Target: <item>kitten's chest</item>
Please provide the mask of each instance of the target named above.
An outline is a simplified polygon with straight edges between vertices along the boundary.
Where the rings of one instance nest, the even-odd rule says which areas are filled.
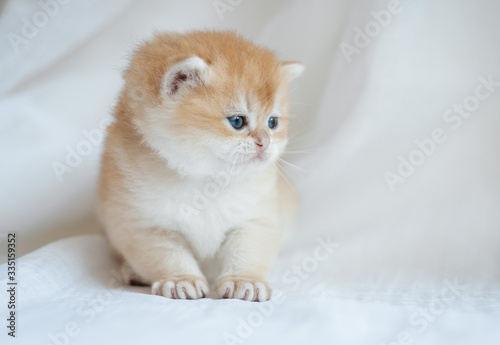
[[[272,188],[270,184],[261,182],[257,179],[248,179],[240,183],[224,180],[209,179],[197,182],[169,181],[150,187],[146,194],[151,196],[143,205],[142,209],[156,227],[183,232],[199,255],[203,257],[212,256],[217,250],[224,239],[225,235],[229,230],[237,227],[255,217]]]

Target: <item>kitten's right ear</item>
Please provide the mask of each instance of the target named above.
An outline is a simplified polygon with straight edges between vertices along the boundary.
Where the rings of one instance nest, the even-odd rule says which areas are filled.
[[[285,74],[288,78],[289,81],[292,81],[300,76],[301,76],[305,69],[304,65],[302,63],[291,61],[284,61],[286,62],[281,62],[281,68]]]
[[[209,67],[204,60],[196,56],[195,57],[191,57],[180,62],[171,67],[166,73],[162,82],[162,94],[172,96],[181,92],[185,89],[192,88],[203,85],[207,80]]]

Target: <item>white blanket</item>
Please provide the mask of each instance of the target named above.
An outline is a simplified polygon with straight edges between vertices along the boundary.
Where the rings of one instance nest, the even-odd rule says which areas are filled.
[[[122,287],[118,278],[118,264],[111,259],[104,237],[94,235],[62,240],[51,244],[18,260],[18,327],[16,339],[8,342],[14,344],[139,344],[167,343],[250,344],[384,344],[389,344],[398,341],[402,344],[498,344],[500,316],[489,304],[498,305],[498,296],[483,295],[484,303],[471,302],[471,291],[453,281],[443,281],[434,292],[420,287],[404,293],[390,289],[351,296],[339,293],[333,284],[325,283],[324,277],[337,259],[335,252],[324,261],[318,262],[318,268],[308,273],[305,279],[289,273],[295,264],[313,268],[314,248],[308,248],[311,254],[298,261],[291,257],[281,259],[270,281],[275,288],[273,300],[263,303],[252,303],[236,300],[203,299],[194,301],[172,300],[149,294],[149,288]]]
[[[7,1],[0,19],[0,154],[0,221],[2,234],[16,231],[18,255],[29,253],[18,260],[17,323],[16,339],[7,336],[7,328],[0,335],[1,343],[34,344],[146,344],[151,343],[282,344],[498,344],[500,340],[500,154],[500,64],[500,26],[497,18],[500,6],[497,1],[377,1],[178,1],[70,1],[66,4],[32,1]],[[74,156],[92,133],[99,138],[121,85],[120,72],[134,43],[148,37],[154,29],[179,31],[204,28],[235,29],[254,41],[274,49],[282,59],[304,61],[308,70],[292,91],[292,133],[287,170],[303,199],[297,227],[285,244],[269,280],[275,291],[272,301],[261,304],[223,300],[177,301],[149,295],[147,288],[122,287],[115,278],[117,267],[102,236],[88,234],[100,232],[94,215],[95,186],[102,140],[94,140],[90,154]],[[6,280],[1,280],[2,308],[7,316]],[[0,262],[6,262],[5,241],[1,242]],[[0,280],[7,276],[5,263],[0,270]],[[68,171],[57,170],[58,164],[67,165]],[[88,235],[60,240],[78,234]]]

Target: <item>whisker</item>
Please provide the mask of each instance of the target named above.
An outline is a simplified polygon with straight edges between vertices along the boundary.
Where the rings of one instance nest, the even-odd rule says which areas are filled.
[[[284,154],[291,154],[308,153],[312,153],[319,152],[325,150],[329,150],[334,148],[334,146],[326,146],[324,147],[315,148],[307,149],[307,148],[300,150],[291,150],[286,148],[284,151]]]
[[[301,171],[306,171],[306,170],[297,166],[293,164],[288,162],[282,158],[278,158],[280,162],[282,162]]]
[[[281,167],[280,166],[280,165],[274,162],[273,163],[277,169],[278,172],[285,181],[291,188],[295,190],[294,186],[292,184],[287,177],[286,175],[285,177],[286,171],[281,169],[283,168]]]

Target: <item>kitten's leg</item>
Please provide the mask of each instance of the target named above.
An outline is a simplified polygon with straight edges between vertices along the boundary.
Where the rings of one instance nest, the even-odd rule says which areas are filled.
[[[269,223],[256,221],[248,224],[241,228],[234,230],[228,234],[225,241],[218,252],[217,256],[221,263],[221,273],[216,282],[216,289],[217,295],[221,298],[235,298],[250,301],[267,301],[271,296],[271,289],[266,281],[267,274],[275,260],[279,249],[279,244],[281,237],[281,233],[278,226]]]
[[[205,297],[208,292],[207,282],[183,235],[177,232],[149,230],[137,232],[128,232],[125,237],[122,233],[118,241],[114,241],[114,245],[118,248],[128,264],[131,271],[137,274],[143,281],[152,282],[152,293],[175,299],[196,299]]]
[[[130,265],[124,260],[123,261],[120,271],[122,279],[125,284],[130,285],[144,286],[151,285],[151,282],[145,279],[134,271]]]

